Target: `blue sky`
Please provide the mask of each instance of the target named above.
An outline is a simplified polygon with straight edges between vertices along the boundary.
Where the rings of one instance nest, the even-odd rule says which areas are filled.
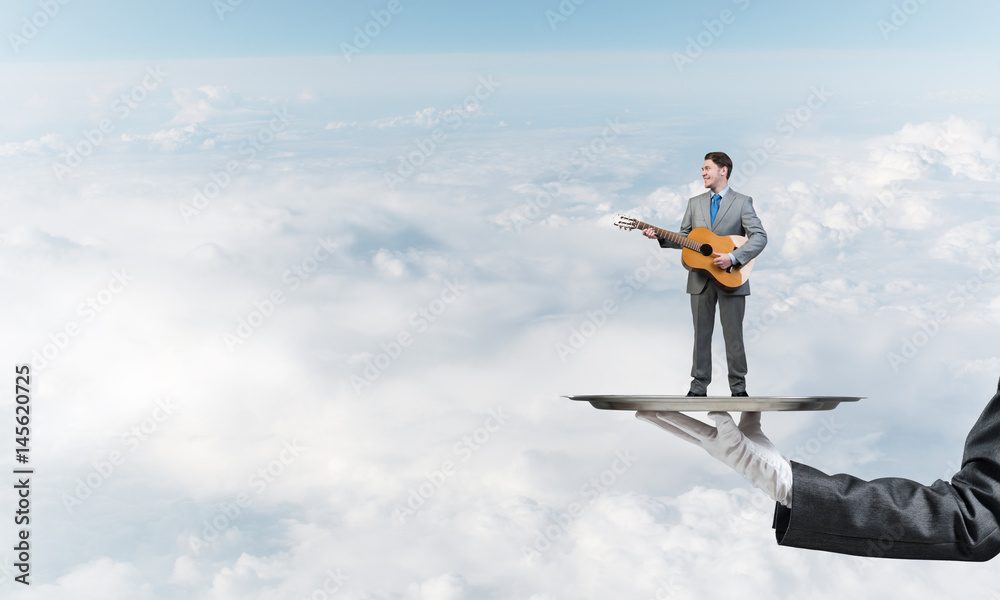
[[[326,584],[345,600],[555,599],[620,597],[729,598],[750,588],[753,597],[941,597],[959,577],[972,595],[991,596],[996,579],[970,565],[858,561],[775,546],[768,502],[707,455],[623,414],[597,411],[560,398],[573,393],[684,393],[690,362],[690,316],[679,257],[611,224],[619,211],[669,229],[678,225],[688,197],[700,192],[701,156],[722,148],[734,158],[739,191],[752,195],[770,240],[754,271],[746,321],[752,393],[863,395],[869,398],[829,414],[768,414],[763,428],[786,455],[826,471],[933,481],[954,471],[965,435],[997,384],[1000,287],[980,266],[999,262],[995,189],[1000,177],[993,5],[922,2],[886,40],[877,25],[903,3],[615,3],[587,0],[553,30],[545,18],[559,3],[408,3],[361,53],[347,60],[339,48],[388,3],[242,3],[220,20],[210,2],[144,3],[70,1],[15,55],[6,36],[42,9],[38,2],[12,2],[0,25],[0,199],[8,217],[0,227],[0,298],[7,307],[1,364],[38,363],[37,459],[35,587],[21,590],[0,554],[0,588],[11,598],[236,599],[307,598]],[[621,292],[650,257],[664,257],[647,281]],[[570,355],[560,351],[585,326],[598,330]],[[100,475],[114,451],[126,456],[112,475]],[[713,578],[723,563],[746,580]],[[70,323],[80,329],[62,348],[55,344]],[[107,300],[94,315],[79,308],[98,296]],[[715,35],[723,9],[735,16]],[[15,500],[4,484],[0,508]]]
[[[691,3],[642,1],[623,4],[594,0],[579,3],[517,1],[493,4],[454,1],[400,2],[401,10],[371,44],[370,54],[663,50],[681,50],[724,10],[733,10],[733,19],[715,44],[719,49],[939,49],[986,50],[996,47],[990,28],[997,11],[995,3],[963,2],[959,13],[948,3],[912,0],[914,8],[904,2],[775,3],[752,0]],[[321,56],[341,54],[340,43],[353,39],[356,27],[362,27],[372,19],[371,11],[385,10],[387,2],[338,2],[304,1],[284,3],[255,0],[220,4],[233,10],[219,9],[209,0],[185,0],[169,3],[110,1],[98,3],[67,2],[27,45],[15,54],[8,42],[0,53],[4,60],[66,60],[241,57],[252,56]],[[0,31],[19,34],[25,18],[31,18],[42,9],[36,0],[13,1],[0,19]],[[894,7],[899,8],[898,31],[881,29],[878,21],[892,22]],[[567,17],[565,21],[549,18],[548,11]]]

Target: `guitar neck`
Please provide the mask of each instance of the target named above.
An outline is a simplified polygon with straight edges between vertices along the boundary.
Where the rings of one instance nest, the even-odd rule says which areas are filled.
[[[656,233],[658,238],[667,240],[692,250],[700,251],[702,244],[698,242],[689,239],[677,233],[673,232],[639,221],[636,228],[641,231],[651,227]]]

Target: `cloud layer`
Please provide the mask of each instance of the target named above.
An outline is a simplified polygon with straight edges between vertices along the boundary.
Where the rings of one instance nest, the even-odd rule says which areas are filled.
[[[849,111],[834,99],[760,160],[766,139],[778,135],[770,118],[717,137],[708,117],[652,118],[623,110],[551,121],[498,94],[468,106],[477,78],[462,79],[465,90],[364,111],[344,108],[318,86],[274,84],[270,90],[172,67],[165,83],[61,179],[53,170],[111,111],[115,91],[134,89],[142,68],[103,65],[69,95],[93,98],[93,114],[64,127],[58,112],[0,143],[0,191],[11,217],[0,231],[8,324],[7,364],[35,362],[38,483],[34,598],[314,598],[439,600],[455,598],[728,598],[751,589],[754,597],[937,597],[959,576],[973,593],[991,594],[993,580],[968,566],[867,561],[779,548],[770,529],[771,506],[710,457],[624,414],[600,412],[560,397],[580,393],[682,393],[687,387],[691,336],[683,270],[675,254],[610,226],[617,211],[669,228],[677,227],[687,199],[699,191],[700,156],[724,139],[741,139],[730,149],[770,237],[756,268],[746,321],[752,393],[767,395],[861,395],[868,399],[827,414],[768,414],[763,428],[787,455],[825,470],[931,480],[952,474],[967,430],[996,386],[997,362],[991,326],[1000,320],[993,184],[1000,159],[995,128],[979,120],[944,114],[860,136],[838,133]],[[800,103],[806,88],[768,101],[773,115]],[[13,598],[27,597],[7,564],[4,578]],[[389,186],[402,161],[412,170]],[[832,440],[818,443],[821,428],[835,430]],[[715,373],[725,373],[719,346]]]

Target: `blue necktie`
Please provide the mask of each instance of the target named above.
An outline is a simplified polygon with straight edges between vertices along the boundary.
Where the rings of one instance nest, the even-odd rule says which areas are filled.
[[[717,194],[712,194],[712,201],[710,210],[711,214],[711,222],[713,226],[717,215],[721,199],[721,196]]]

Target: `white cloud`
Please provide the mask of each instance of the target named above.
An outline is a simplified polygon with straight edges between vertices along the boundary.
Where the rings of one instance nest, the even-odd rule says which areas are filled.
[[[381,119],[373,122],[371,125],[379,129],[383,129],[404,126],[412,126],[416,127],[429,128],[440,123],[441,117],[438,111],[435,107],[428,107],[417,111],[412,115],[392,117],[387,119]]]
[[[379,273],[385,277],[390,278],[398,278],[406,273],[406,267],[403,261],[396,257],[388,250],[381,248],[375,255],[371,261]]]
[[[62,150],[65,144],[61,137],[55,134],[47,134],[35,140],[29,140],[22,142],[10,142],[0,145],[0,158],[6,158],[30,155],[53,154]]]
[[[183,585],[193,585],[201,583],[203,578],[199,570],[197,561],[191,556],[184,555],[179,557],[175,560],[174,567],[168,583]]]
[[[578,173],[519,230],[513,217],[568,165],[593,128],[454,130],[412,178],[391,192],[384,185],[385,164],[414,138],[413,130],[445,124],[447,110],[390,108],[363,118],[326,112],[300,131],[288,154],[263,158],[240,174],[189,225],[176,212],[218,157],[202,145],[211,138],[223,144],[254,134],[259,94],[194,81],[174,90],[175,109],[144,130],[124,130],[129,160],[97,152],[66,185],[49,176],[54,136],[0,146],[18,167],[0,174],[10,220],[0,234],[2,296],[11,315],[6,364],[15,364],[50,345],[58,351],[40,373],[46,405],[53,498],[45,513],[64,543],[49,548],[53,577],[30,590],[42,597],[150,597],[272,599],[309,597],[338,568],[351,574],[336,596],[347,600],[475,597],[584,598],[633,597],[730,598],[751,588],[760,598],[946,595],[958,572],[950,565],[879,562],[862,569],[850,558],[778,548],[770,528],[770,511],[738,477],[700,452],[618,413],[600,411],[559,398],[565,393],[682,393],[690,358],[690,318],[682,268],[670,250],[658,271],[640,270],[658,249],[648,239],[611,230],[609,214],[628,211],[668,229],[679,224],[688,197],[704,191],[696,173],[673,169],[663,140],[677,139],[675,152],[702,157],[703,118],[644,123]],[[766,393],[841,393],[850,387],[870,397],[837,413],[846,431],[808,461],[868,476],[894,475],[932,463],[938,446],[911,442],[932,429],[939,446],[957,454],[968,427],[996,385],[995,322],[1000,292],[987,280],[960,308],[946,295],[978,274],[978,263],[963,261],[970,244],[987,257],[998,255],[981,183],[996,180],[997,144],[989,127],[969,120],[901,125],[890,135],[865,140],[822,131],[776,155],[746,184],[771,238],[756,267],[747,316],[756,333],[751,358],[753,388]],[[641,460],[564,525],[558,519],[625,445]],[[951,317],[918,354],[894,373],[885,357],[938,310]],[[792,449],[815,429],[815,415],[785,413],[764,423],[779,447]],[[60,500],[116,450],[126,459],[74,513]],[[241,493],[252,501],[218,539],[196,556],[188,544]],[[98,296],[120,267],[136,279],[87,323],[77,307]],[[434,490],[407,524],[393,523],[393,510],[426,484]],[[521,553],[549,525],[561,532],[537,561],[529,564]],[[589,321],[594,332],[564,361],[556,349]],[[870,223],[859,215],[896,182],[902,189]],[[982,570],[960,572],[967,589],[988,594],[994,581]],[[348,147],[330,146],[327,129],[369,129]],[[510,416],[503,428],[482,439],[484,419],[499,406]],[[155,399],[167,393],[178,400],[170,419],[155,421]],[[359,397],[351,383],[369,364],[384,365]],[[82,323],[81,332],[55,348],[68,322]],[[136,448],[123,433],[156,426]],[[459,298],[445,302],[448,281],[465,287]],[[336,240],[324,255],[314,249],[323,235]],[[317,87],[316,110],[327,108],[328,91]],[[293,439],[307,450],[294,458],[284,450]],[[508,123],[528,117],[491,107]],[[206,127],[232,116],[216,138]],[[232,351],[223,336],[248,334]],[[954,141],[936,149],[938,130]]]
[[[173,104],[178,107],[174,117],[171,123],[189,125],[202,123],[218,115],[231,112],[244,106],[243,97],[226,86],[216,86],[206,85],[194,89],[188,88],[173,88],[172,93]]]
[[[407,127],[413,127],[423,129],[431,129],[435,127],[442,126],[450,131],[468,120],[481,116],[484,108],[479,104],[470,104],[466,106],[454,106],[448,109],[441,110],[432,106],[418,110],[411,114],[399,115],[377,119],[360,123],[343,121],[333,121],[324,126],[327,130],[351,127],[372,128],[383,130]]]
[[[820,250],[823,246],[822,228],[818,223],[799,219],[785,235],[781,251],[785,258],[792,260],[810,259],[810,255]]]
[[[328,123],[325,127],[326,130],[333,130],[342,129],[348,127],[352,127],[356,125],[356,122],[349,122],[351,123],[345,121],[341,122],[332,122]]]
[[[466,597],[466,590],[464,582],[461,577],[451,573],[445,574],[431,578],[419,584],[414,584],[410,589],[412,596],[415,600],[459,600]]]
[[[31,587],[22,588],[20,584],[8,582],[13,590],[12,598],[27,598],[47,600],[57,600],[69,597],[86,599],[119,600],[143,600],[155,598],[152,586],[144,580],[142,573],[133,565],[112,560],[105,557],[75,567],[72,571],[58,578],[52,583],[40,583],[37,576],[33,577]]]
[[[196,144],[205,149],[211,149],[214,145],[214,134],[206,130],[195,123],[182,127],[177,127],[161,130],[147,135],[138,135],[122,134],[121,139],[126,142],[146,142],[150,148],[166,152],[172,152],[189,145]]]
[[[320,98],[317,92],[313,88],[307,87],[302,90],[299,96],[299,100],[306,103],[314,103],[319,102]]]
[[[1000,155],[1000,141],[988,125],[964,120],[953,116],[944,121],[904,125],[896,134],[873,141],[870,157],[875,161],[875,168],[885,177],[908,179],[919,178],[930,167],[940,165],[946,168],[951,175],[962,176],[981,181],[996,181]]]

